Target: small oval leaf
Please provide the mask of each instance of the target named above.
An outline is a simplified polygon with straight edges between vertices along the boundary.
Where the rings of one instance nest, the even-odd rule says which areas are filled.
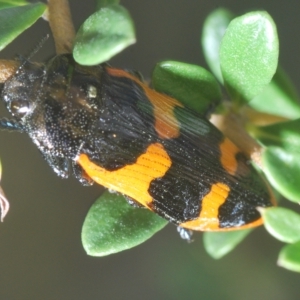
[[[170,61],[165,61],[156,65],[152,76],[152,83],[155,89],[160,92],[163,92],[175,98],[183,104],[200,113],[204,113],[213,105],[217,105],[221,100],[221,91],[218,83],[214,77],[210,72],[199,66],[180,62]]]
[[[99,9],[112,4],[119,4],[120,0],[96,0],[97,9]]]
[[[204,56],[208,65],[213,73],[219,81],[223,83],[223,79],[220,67],[219,52],[221,42],[227,28],[230,22],[233,18],[234,14],[228,10],[223,8],[218,8],[209,14],[204,23],[203,28],[201,42],[203,50]]]
[[[291,210],[285,208],[279,207],[270,207],[272,208],[260,209],[264,221],[264,225],[268,232],[272,235],[277,239],[283,242],[290,243],[294,243],[300,241],[300,215]]]
[[[20,34],[36,22],[43,14],[46,10],[47,6],[41,3],[35,3],[37,4],[32,4],[13,7],[8,8],[0,10],[0,26],[1,30],[0,35],[0,51],[4,48],[16,38]]]
[[[295,202],[300,203],[300,152],[287,151],[281,148],[277,147],[268,147],[264,152],[262,156],[262,162],[263,170],[268,179],[275,189],[276,189],[285,197],[290,200]]]
[[[106,6],[97,11],[88,18],[80,28],[76,36],[74,45],[73,54],[74,58],[79,64],[86,65],[95,65],[106,61],[127,47],[135,42],[135,34],[133,22],[127,10],[118,4]]]
[[[23,0],[3,0],[5,1],[1,1],[1,3],[8,3],[15,6],[27,4],[29,4],[27,1]]]
[[[21,0],[20,1],[16,0],[9,0],[5,1],[1,1],[0,4],[0,9],[3,9],[16,6],[24,5],[29,4],[28,2]]]
[[[298,243],[288,245],[282,248],[282,249],[279,254],[278,262],[277,262],[279,266],[283,267],[291,271],[300,272],[300,242],[296,242]]]
[[[277,124],[265,126],[259,126],[251,128],[251,132],[254,137],[260,141],[263,145],[268,146],[274,146],[281,147],[289,151],[295,152],[299,151],[300,147],[300,119],[296,119],[298,120],[277,123]]]
[[[259,111],[291,119],[300,118],[300,102],[298,94],[296,89],[287,75],[283,70],[279,67],[276,72],[270,83],[265,87],[261,93],[249,102],[249,105],[253,108]]]
[[[220,61],[222,73],[226,88],[234,101],[238,104],[248,102],[258,95],[262,90],[271,80],[275,72],[277,67],[279,48],[276,27],[272,19],[268,13],[261,11],[249,13],[237,18],[233,19],[230,23],[223,38],[220,49]]]
[[[208,254],[215,259],[218,259],[222,257],[234,249],[252,230],[253,229],[245,229],[247,230],[242,230],[226,232],[205,232],[203,237],[204,245],[205,248]]]
[[[136,246],[144,242],[165,226],[168,222],[147,209],[136,208],[129,205],[122,195],[114,193],[110,193],[107,191],[93,204],[88,213],[84,222],[82,230],[82,241],[84,248],[88,255],[95,256],[103,256],[119,252]]]

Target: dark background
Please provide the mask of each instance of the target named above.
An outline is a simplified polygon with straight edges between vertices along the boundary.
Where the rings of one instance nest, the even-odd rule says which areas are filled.
[[[175,227],[170,225],[147,242],[133,249],[103,258],[95,258],[87,256],[82,247],[80,237],[81,227],[85,216],[91,204],[101,192],[101,187],[84,188],[73,179],[65,180],[59,179],[42,159],[35,147],[25,135],[0,132],[1,140],[0,155],[3,166],[2,185],[11,204],[11,209],[4,223],[0,224],[0,299],[70,299],[74,300],[85,299],[228,299],[232,300],[269,299],[299,299],[299,274],[290,272],[276,266],[277,255],[282,245],[265,232],[264,228],[257,229],[234,251],[219,261],[215,261],[206,254],[203,248],[201,234],[196,234],[194,243],[188,244],[179,238]],[[129,48],[112,60],[112,64],[119,67],[126,67],[140,70],[148,79],[156,62],[166,59],[172,59],[206,66],[199,44],[200,33],[203,22],[208,13],[220,6],[226,7],[239,14],[258,9],[265,9],[271,14],[277,24],[280,40],[280,62],[299,89],[298,79],[300,75],[300,34],[299,1],[249,0],[240,1],[194,0],[175,1],[159,0],[144,1],[138,0],[125,0],[121,3],[130,10],[136,25],[137,43]],[[1,57],[11,58],[18,54],[27,55],[49,30],[46,22],[41,20],[1,53]],[[71,0],[75,24],[77,28],[93,10],[93,1]],[[55,53],[51,39],[36,56],[36,60],[44,60]],[[3,106],[0,115],[4,115]]]

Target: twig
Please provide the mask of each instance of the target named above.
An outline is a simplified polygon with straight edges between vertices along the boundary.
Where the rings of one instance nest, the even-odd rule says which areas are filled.
[[[227,137],[247,155],[261,168],[261,157],[263,149],[247,132],[244,127],[244,123],[241,117],[233,113],[229,113],[226,115],[212,115],[210,120],[219,130],[223,132],[226,137]]]
[[[0,83],[4,83],[8,78],[15,74],[20,64],[20,62],[12,60],[0,60]]]
[[[249,122],[254,125],[261,126],[269,125],[280,122],[288,121],[288,118],[283,117],[265,113],[257,111],[247,106],[244,106],[240,111],[240,115]]]
[[[70,53],[72,52],[73,41],[75,36],[75,32],[73,22],[72,22],[70,10],[68,0],[48,0],[48,18],[51,30],[53,34],[57,54]]]

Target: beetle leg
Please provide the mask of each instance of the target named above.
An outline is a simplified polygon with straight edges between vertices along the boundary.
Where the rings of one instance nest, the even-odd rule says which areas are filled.
[[[23,132],[24,130],[23,125],[19,122],[13,119],[1,118],[0,121],[0,129],[12,131]]]
[[[89,186],[93,185],[94,181],[90,178],[82,168],[82,167],[75,162],[72,162],[72,165],[73,175],[81,184],[85,186]]]
[[[182,239],[187,241],[189,243],[193,242],[192,235],[193,235],[193,231],[179,226],[177,226],[177,231]]]
[[[54,156],[49,155],[41,152],[42,155],[49,165],[58,176],[64,179],[68,178],[69,176],[69,163],[68,159]]]

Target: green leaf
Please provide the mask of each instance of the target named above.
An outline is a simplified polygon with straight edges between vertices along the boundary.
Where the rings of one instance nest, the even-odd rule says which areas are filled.
[[[271,80],[275,72],[277,67],[279,48],[276,27],[272,19],[268,13],[261,11],[246,14],[231,21],[227,29],[221,44],[220,51],[220,56],[221,68],[226,88],[236,104],[241,104],[249,101],[259,94],[262,90]]]
[[[123,196],[113,193],[105,192],[92,206],[89,211],[84,222],[82,230],[82,241],[85,251],[92,256],[103,256],[119,252],[136,246],[144,242],[165,226],[168,222],[147,209],[136,208],[129,205],[126,201]]]
[[[120,0],[96,0],[97,9],[104,8],[102,7],[108,6],[112,4],[119,4]]]
[[[299,118],[300,116],[300,102],[298,94],[294,86],[285,72],[279,67],[276,72],[271,82],[264,88],[263,92],[254,98],[249,104],[251,107],[259,111],[292,119]]]
[[[217,105],[221,100],[221,91],[219,85],[213,75],[202,67],[185,63],[172,61],[165,61],[156,65],[152,76],[152,82],[155,89],[160,92],[163,92],[175,98],[185,105],[198,112],[202,113],[208,110],[211,105]]]
[[[300,272],[300,242],[297,242],[297,243],[285,246],[280,252],[278,260],[278,265],[287,269],[291,271]]]
[[[213,73],[219,81],[223,83],[223,79],[220,67],[219,52],[221,42],[227,28],[230,22],[233,18],[234,14],[228,10],[223,8],[218,8],[209,14],[205,21],[203,26],[202,37],[201,41],[204,55],[207,63]]]
[[[109,5],[97,11],[88,18],[80,28],[76,36],[74,45],[73,54],[74,58],[79,64],[86,65],[95,65],[106,61],[127,47],[135,42],[135,35],[133,22],[127,10],[119,5]]]
[[[1,1],[0,4],[0,10],[6,8],[17,6],[29,4],[28,2],[21,0],[8,0],[6,1]]]
[[[283,242],[290,243],[294,243],[300,241],[300,215],[291,210],[285,208],[279,207],[272,207],[270,208],[261,208],[259,209],[262,215],[264,221],[264,225],[268,232],[272,235],[277,239]]]
[[[15,6],[27,4],[29,4],[27,1],[23,0],[3,0],[5,1],[0,1],[0,3],[7,3],[11,4]]]
[[[262,156],[262,160],[263,170],[268,179],[275,189],[277,189],[283,196],[292,201],[299,203],[300,201],[300,151],[294,152],[285,150],[281,148],[277,147],[268,147],[264,152]]]
[[[13,7],[5,9],[0,10],[0,26],[1,30],[0,35],[0,51],[11,42],[20,34],[36,22],[43,14],[47,7],[47,6],[41,3],[35,3],[37,4],[32,4],[21,6]]]
[[[215,259],[218,259],[222,257],[234,249],[252,230],[253,229],[245,229],[247,230],[243,230],[224,232],[205,232],[203,237],[204,239],[204,246],[208,254]]]
[[[278,123],[273,125],[252,127],[250,130],[252,135],[261,142],[264,146],[276,146],[284,148],[286,150],[294,152],[299,152],[300,146],[300,119],[297,120]]]

